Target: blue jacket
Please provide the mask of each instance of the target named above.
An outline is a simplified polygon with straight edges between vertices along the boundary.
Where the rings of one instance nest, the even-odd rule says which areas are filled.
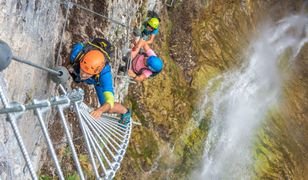
[[[147,25],[145,24],[141,27],[143,28],[142,32],[142,36],[143,40],[149,40],[150,36],[153,35],[157,35],[159,32],[159,30],[157,29],[152,30],[154,31],[148,31],[146,28]]]
[[[100,73],[98,78],[95,76],[85,80],[80,80],[80,67],[76,68],[75,69],[75,74],[77,77],[73,80],[76,82],[84,82],[90,85],[91,84],[95,85],[95,89],[100,103],[102,106],[106,101],[104,94],[106,92],[110,92],[113,94],[114,94],[113,87],[113,80],[111,70],[111,68],[109,64],[107,64]]]

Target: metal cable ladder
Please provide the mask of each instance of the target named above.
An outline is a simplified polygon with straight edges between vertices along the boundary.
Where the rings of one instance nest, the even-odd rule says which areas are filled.
[[[85,176],[81,167],[69,127],[69,126],[64,114],[64,110],[72,106],[78,119],[80,127],[84,140],[87,151],[96,179],[112,179],[119,168],[129,142],[132,129],[132,120],[129,124],[125,125],[118,123],[118,119],[113,117],[105,116],[101,117],[98,121],[92,118],[89,113],[89,107],[82,102],[84,94],[82,89],[74,90],[69,93],[63,93],[62,95],[52,97],[46,100],[38,100],[34,99],[32,103],[24,105],[20,103],[9,103],[0,86],[0,95],[4,108],[0,109],[0,114],[6,114],[9,122],[17,139],[19,147],[21,150],[26,161],[27,166],[33,179],[38,179],[38,178],[33,168],[27,149],[26,149],[18,128],[16,122],[22,115],[26,111],[33,110],[40,124],[48,149],[56,168],[59,179],[65,179],[58,159],[44,120],[44,114],[54,108],[56,109],[59,114],[69,147],[71,151],[75,166],[81,179],[85,179]]]

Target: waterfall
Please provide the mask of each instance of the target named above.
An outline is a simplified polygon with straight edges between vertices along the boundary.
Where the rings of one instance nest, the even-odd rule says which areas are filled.
[[[210,98],[206,96],[207,105],[211,104],[212,111],[211,124],[209,128],[208,136],[205,142],[204,158],[200,169],[193,172],[192,179],[250,179],[254,176],[252,166],[254,162],[252,152],[255,137],[268,112],[275,106],[279,106],[281,99],[283,81],[286,74],[281,66],[282,56],[287,54],[288,60],[287,65],[291,66],[295,58],[304,44],[308,42],[308,15],[293,15],[283,19],[274,24],[270,24],[264,25],[257,37],[251,43],[248,49],[247,57],[240,68],[235,71],[224,73],[220,87]]]

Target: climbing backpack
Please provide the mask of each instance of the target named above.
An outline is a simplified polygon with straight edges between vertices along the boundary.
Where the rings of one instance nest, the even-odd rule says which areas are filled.
[[[93,38],[88,41],[89,42],[83,43],[79,42],[73,45],[72,51],[70,57],[70,63],[73,64],[73,67],[78,65],[79,67],[79,62],[81,61],[85,54],[92,50],[97,50],[101,51],[104,55],[105,56],[106,64],[108,64],[111,60],[112,56],[113,58],[114,48],[113,46],[106,38],[102,37],[96,37],[98,38]]]
[[[152,18],[156,18],[160,21],[158,22],[161,22],[161,19],[160,19],[158,14],[154,11],[153,10],[149,10],[147,14],[147,20],[148,20]]]
[[[85,54],[92,50],[98,50],[102,52],[104,54],[106,63],[107,64],[110,62],[112,57],[113,57],[114,49],[113,45],[105,38],[104,37],[100,37],[98,38],[93,38],[89,40],[89,41],[85,43],[79,42],[73,45],[72,51],[70,55],[70,62],[73,66],[74,69],[78,69],[80,61],[81,61]],[[98,74],[94,76],[95,81],[97,82],[96,85],[100,85],[99,79],[100,75],[100,74]],[[76,81],[77,76],[73,74],[71,74],[73,78],[76,83],[75,79]]]

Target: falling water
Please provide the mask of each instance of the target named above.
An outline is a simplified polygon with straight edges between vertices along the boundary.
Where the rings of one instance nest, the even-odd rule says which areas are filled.
[[[253,162],[252,151],[254,138],[262,122],[271,108],[278,106],[282,92],[283,74],[283,69],[278,67],[282,62],[280,57],[287,52],[292,52],[287,63],[292,66],[293,61],[299,52],[301,48],[308,40],[308,15],[294,15],[281,20],[274,25],[266,25],[257,38],[251,44],[247,60],[241,68],[234,72],[225,73],[220,87],[211,98],[206,100],[211,102],[213,111],[209,133],[205,143],[205,151],[201,169],[193,172],[193,179],[250,179],[254,176],[252,168]]]

